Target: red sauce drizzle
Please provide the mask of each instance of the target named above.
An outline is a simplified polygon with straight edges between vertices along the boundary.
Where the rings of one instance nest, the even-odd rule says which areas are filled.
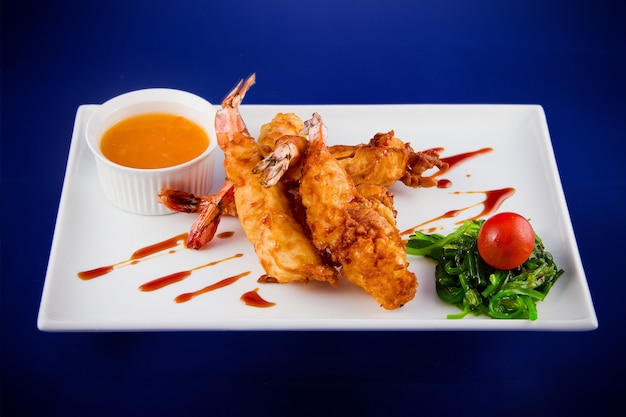
[[[191,275],[192,272],[203,268],[216,265],[222,262],[236,258],[242,257],[244,254],[239,253],[229,257],[225,258],[215,261],[193,268],[189,270],[183,271],[178,272],[161,277],[143,284],[139,288],[140,290],[146,292],[153,291],[174,283],[179,282]]]
[[[182,271],[161,277],[143,284],[138,288],[142,291],[146,292],[153,291],[174,283],[179,282],[191,275],[192,271],[193,270]]]
[[[435,174],[437,176],[450,170],[469,159],[473,158],[480,155],[493,151],[493,148],[489,147],[478,149],[478,150],[467,152],[451,156],[442,158],[440,158],[442,162],[448,163],[448,168]]]
[[[77,276],[83,280],[89,280],[106,274],[112,271],[116,268],[128,265],[133,265],[138,264],[139,260],[148,256],[177,246],[186,241],[188,233],[184,233],[154,244],[153,244],[137,250],[132,254],[130,258],[113,264],[85,271],[78,272]],[[176,251],[171,249],[168,253],[173,253]]]
[[[493,148],[488,147],[468,152],[467,152],[442,158],[439,160],[448,164],[447,168],[440,170],[432,175],[431,174],[430,178],[434,179],[441,176],[462,163],[466,162],[468,160],[483,154],[493,151]],[[437,182],[437,188],[447,188],[451,187],[452,183],[449,179],[439,179]],[[442,152],[443,148],[434,148],[432,149],[438,152]]]
[[[466,192],[472,194],[483,193],[486,195],[486,199],[481,203],[475,204],[474,207],[481,204],[484,206],[482,211],[478,215],[474,216],[466,220],[472,220],[477,219],[486,215],[490,214],[499,208],[505,200],[512,196],[515,192],[515,189],[511,187],[506,188],[480,192]],[[454,194],[461,194],[458,191]]]
[[[459,209],[449,211],[432,219],[428,220],[402,232],[401,235],[407,235],[413,233],[413,231],[425,225],[442,219],[456,217],[463,212],[476,206],[483,205],[483,210],[477,215],[456,222],[456,224],[461,224],[465,221],[474,220],[492,213],[498,209],[506,199],[512,196],[515,192],[514,188],[509,187],[501,189],[485,191],[462,192],[458,191],[453,194],[460,194],[464,193],[471,194],[485,194],[486,198],[484,200],[472,205]],[[432,233],[434,231],[431,227],[428,232]]]
[[[237,281],[239,279],[250,274],[252,272],[248,271],[234,276],[229,277],[222,280],[214,284],[205,287],[199,290],[193,292],[181,294],[175,298],[175,303],[181,303],[189,301],[193,298],[199,295],[230,285]]]
[[[437,188],[443,189],[444,188],[448,188],[452,186],[452,181],[451,181],[448,179],[441,179],[437,181]]]
[[[266,308],[271,307],[276,305],[276,303],[267,301],[261,297],[258,293],[259,287],[253,290],[245,293],[241,296],[241,299],[246,305],[261,308]]]
[[[264,274],[260,276],[257,281],[259,283],[278,283],[279,281],[274,277],[270,276],[266,274]]]
[[[217,238],[224,239],[232,237],[234,234],[234,232],[232,231],[224,231],[226,232],[222,232],[216,235]]]
[[[130,259],[139,259],[167,249],[169,249],[178,245],[180,241],[186,241],[188,233],[184,233],[166,240],[153,244],[137,250],[133,253]]]
[[[110,266],[105,266],[86,271],[79,272],[78,275],[79,278],[84,280],[88,280],[101,276],[110,272],[114,269],[115,265],[108,265]]]

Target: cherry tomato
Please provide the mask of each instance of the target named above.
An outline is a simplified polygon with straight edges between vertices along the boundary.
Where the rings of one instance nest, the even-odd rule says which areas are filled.
[[[477,247],[480,255],[486,263],[495,268],[505,270],[516,268],[528,260],[534,248],[535,234],[533,229],[528,220],[516,213],[509,212],[505,212],[494,215],[484,222],[478,234],[477,243]]]

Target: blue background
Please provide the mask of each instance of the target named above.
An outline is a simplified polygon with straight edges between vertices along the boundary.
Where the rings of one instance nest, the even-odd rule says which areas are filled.
[[[221,1],[34,1],[1,0],[1,297],[0,372],[2,416],[207,415],[457,415],[488,416],[599,415],[622,404],[623,376],[626,370],[622,337],[626,283],[623,265],[626,203],[623,145],[626,128],[626,14],[621,1],[487,0],[272,1],[233,0]],[[544,107],[577,239],[599,320],[599,329],[589,332],[300,332],[44,333],[37,330],[36,321],[76,110],[80,104],[100,103],[120,93],[144,87],[170,87],[189,90],[217,104],[236,81],[254,71],[259,81],[245,102],[264,104],[504,103],[539,104]]]

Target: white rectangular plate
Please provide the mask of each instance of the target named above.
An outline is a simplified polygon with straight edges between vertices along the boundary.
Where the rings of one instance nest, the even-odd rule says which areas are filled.
[[[543,109],[539,106],[509,105],[243,105],[241,111],[251,133],[256,136],[261,125],[271,120],[277,112],[294,112],[305,120],[318,111],[329,129],[329,144],[354,144],[367,142],[375,133],[394,130],[397,137],[409,142],[415,150],[443,147],[442,158],[489,147],[494,150],[468,160],[443,176],[453,182],[451,188],[410,188],[398,183],[390,188],[395,196],[398,228],[403,231],[453,210],[474,206],[454,218],[431,222],[426,226],[444,234],[453,230],[456,222],[480,213],[485,191],[513,187],[516,192],[501,204],[499,211],[515,211],[528,218],[559,266],[566,271],[543,302],[538,303],[538,320],[499,320],[471,315],[457,321],[445,318],[459,309],[441,302],[435,293],[433,261],[409,255],[410,267],[418,276],[419,286],[415,299],[398,310],[386,311],[359,288],[343,279],[336,289],[323,283],[259,284],[256,279],[264,273],[236,218],[223,218],[217,233],[232,231],[234,235],[227,239],[216,239],[198,252],[178,246],[158,253],[135,264],[123,263],[110,273],[91,280],[78,279],[78,272],[127,261],[136,250],[187,232],[197,215],[179,213],[154,217],[129,214],[111,205],[99,188],[94,162],[85,144],[84,126],[96,105],[82,105],[78,109],[38,319],[38,328],[47,331],[237,330],[551,330],[574,331],[595,329],[598,324],[560,181]],[[181,303],[173,301],[178,295],[195,291],[247,270],[252,272],[234,283]],[[152,292],[139,291],[138,286],[167,274],[193,270],[187,279]],[[248,306],[240,300],[241,295],[257,288],[260,296],[276,304],[268,309]],[[222,152],[218,152],[214,191],[223,183]],[[193,269],[237,254],[244,256],[210,266]]]

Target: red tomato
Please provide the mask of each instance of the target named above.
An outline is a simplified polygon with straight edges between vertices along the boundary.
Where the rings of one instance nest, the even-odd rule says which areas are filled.
[[[477,245],[479,253],[485,262],[495,268],[505,270],[512,269],[519,266],[528,260],[534,248],[535,234],[533,229],[528,220],[518,214],[510,212],[496,214],[484,222],[478,234]]]

